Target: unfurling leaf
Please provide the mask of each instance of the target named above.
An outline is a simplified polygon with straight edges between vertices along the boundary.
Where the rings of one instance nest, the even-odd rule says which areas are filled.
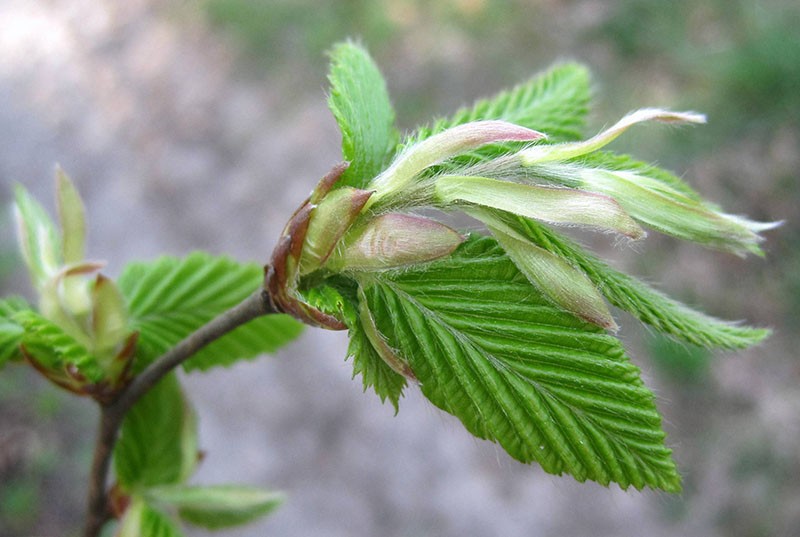
[[[84,260],[86,244],[86,234],[85,211],[82,200],[75,186],[67,174],[59,167],[56,172],[57,204],[62,233],[62,248],[63,262],[67,264],[79,263]]]
[[[218,485],[216,486],[169,486],[152,488],[147,491],[147,498],[150,502],[164,505],[177,510],[181,519],[193,525],[211,529],[227,528],[248,523],[271,513],[281,505],[285,498],[283,494],[250,487],[229,485]]]
[[[497,180],[484,177],[445,175],[436,179],[436,193],[442,202],[449,205],[460,202],[496,209],[553,224],[562,225],[584,226],[603,231],[612,231],[636,239],[642,238],[645,231],[625,212],[615,200],[609,197],[575,189],[528,185]]]
[[[16,191],[16,197],[14,206],[17,226],[18,242],[33,283],[37,289],[41,288],[50,277],[57,272],[61,263],[61,255],[59,235],[51,218],[39,203],[21,186],[17,186]]]
[[[504,121],[494,120],[485,120],[458,125],[430,137],[409,148],[397,156],[392,165],[379,175],[369,186],[377,191],[370,203],[401,191],[410,185],[418,174],[427,168],[460,154],[497,142],[529,142],[546,137],[542,133]]]
[[[569,264],[564,258],[554,255],[511,232],[504,226],[496,227],[490,223],[489,229],[517,267],[539,291],[555,305],[579,318],[615,332],[618,328],[602,296],[595,286],[581,270]]]
[[[176,523],[163,513],[147,504],[139,497],[135,497],[126,511],[120,522],[116,537],[182,537],[183,535]]]

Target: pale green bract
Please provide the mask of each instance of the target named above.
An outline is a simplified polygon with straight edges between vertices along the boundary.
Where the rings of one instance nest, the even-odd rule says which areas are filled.
[[[285,498],[282,494],[244,486],[225,485],[205,486],[174,485],[170,486],[155,487],[147,491],[146,496],[149,503],[164,506],[172,510],[176,510],[182,520],[196,526],[212,529],[226,528],[247,523],[269,514],[282,504]]]

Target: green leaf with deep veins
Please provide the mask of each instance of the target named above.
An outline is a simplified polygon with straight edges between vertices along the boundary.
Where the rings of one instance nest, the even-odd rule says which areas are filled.
[[[671,491],[680,491],[680,480],[667,447],[652,392],[641,382],[638,368],[628,360],[619,340],[549,304],[530,284],[492,238],[471,238],[451,257],[417,269],[373,274],[361,282],[378,329],[389,345],[411,365],[425,395],[440,408],[458,417],[472,434],[497,442],[513,457],[524,462],[537,462],[549,473],[569,473],[577,479],[637,488],[649,487]]]
[[[44,368],[56,372],[64,371],[69,366],[74,366],[79,373],[91,382],[100,382],[104,377],[104,372],[94,355],[89,352],[86,347],[56,324],[37,313],[31,310],[23,310],[16,313],[12,320],[24,328],[24,332],[21,343],[28,355]]]
[[[241,302],[263,284],[263,271],[259,265],[240,263],[226,257],[215,257],[199,251],[184,258],[164,257],[150,263],[135,263],[126,267],[117,284],[128,303],[131,328],[140,332],[137,348],[136,369],[140,369],[215,317]],[[286,315],[268,315],[254,320],[240,327],[206,347],[184,363],[185,370],[206,369],[219,365],[228,366],[240,359],[252,358],[264,353],[272,353],[298,336],[303,325]]]
[[[451,117],[439,119],[428,126],[421,127],[402,142],[404,147],[410,146],[446,129],[472,121],[496,119],[503,120],[545,133],[549,142],[577,140],[581,138],[590,99],[590,80],[588,71],[583,65],[566,63],[554,67],[509,90],[505,90],[490,98],[478,100],[473,106],[460,109]],[[458,161],[473,162],[497,156],[507,151],[506,146],[500,143],[469,154],[469,159],[462,158]]]
[[[400,136],[394,126],[395,114],[381,73],[366,50],[358,44],[348,41],[335,46],[330,54],[331,62],[329,77],[331,86],[328,104],[339,126],[342,136],[342,156],[351,163],[338,184],[359,187],[363,187],[384,168],[393,155]]]
[[[25,331],[23,327],[12,318],[17,312],[29,310],[30,307],[25,300],[19,297],[11,297],[0,300],[0,369],[9,361],[21,359],[21,354],[19,348],[21,342]]]

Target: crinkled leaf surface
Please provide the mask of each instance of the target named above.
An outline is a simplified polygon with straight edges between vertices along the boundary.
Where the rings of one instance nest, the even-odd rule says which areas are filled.
[[[73,366],[88,380],[92,382],[100,382],[103,378],[105,373],[95,357],[83,345],[57,325],[32,310],[21,310],[14,315],[13,320],[23,327],[22,345],[28,354],[32,357],[42,366],[55,372],[62,371],[69,365]]]
[[[140,369],[206,323],[243,300],[262,285],[263,271],[258,265],[238,263],[227,257],[215,257],[199,251],[184,258],[164,257],[150,263],[135,263],[127,266],[117,283],[128,304],[132,329],[140,332],[137,348],[136,368]],[[206,369],[220,365],[228,366],[239,359],[252,358],[260,354],[273,352],[299,335],[303,325],[286,315],[268,315],[254,320],[240,327],[206,347],[184,364],[185,370]]]
[[[490,98],[477,101],[472,107],[462,108],[449,118],[440,119],[429,126],[420,128],[404,141],[405,148],[446,129],[472,121],[500,119],[545,133],[550,142],[575,140],[580,139],[590,99],[590,78],[586,68],[576,63],[564,63],[554,67],[509,90],[503,91]],[[494,145],[470,154],[470,163],[496,156],[507,151],[503,145]]]
[[[368,53],[362,46],[350,41],[335,45],[330,54],[331,58],[329,77],[331,86],[328,104],[339,126],[342,136],[342,154],[351,163],[338,184],[362,187],[381,171],[393,155],[399,136],[394,126],[395,114],[388,95],[384,78]]]
[[[114,448],[114,467],[118,482],[127,491],[132,492],[158,485],[181,483],[194,471],[198,458],[196,420],[193,411],[183,394],[175,374],[169,374],[142,397],[127,414],[123,423],[119,440]]]
[[[380,333],[409,363],[421,384],[421,390],[435,405],[458,417],[472,434],[497,442],[513,457],[524,462],[537,462],[549,473],[568,473],[579,479],[643,488],[648,487],[678,491],[681,483],[665,441],[651,391],[642,384],[637,367],[630,362],[617,339],[549,304],[530,284],[492,238],[471,238],[450,258],[417,269],[379,274],[361,282]]]
[[[10,297],[5,299],[0,300],[0,369],[7,361],[20,359],[21,355],[19,349],[19,345],[22,341],[24,333],[24,328],[17,322],[13,318],[14,314],[21,311],[29,310],[30,307],[25,300],[19,297]]]

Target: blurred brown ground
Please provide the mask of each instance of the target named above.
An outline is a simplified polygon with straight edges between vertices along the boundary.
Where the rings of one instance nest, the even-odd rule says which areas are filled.
[[[288,214],[339,157],[339,132],[325,106],[324,50],[337,39],[361,35],[384,70],[404,129],[524,79],[557,59],[574,58],[587,63],[596,75],[597,97],[588,133],[635,107],[651,105],[708,110],[712,124],[704,129],[644,131],[615,146],[672,168],[729,211],[788,223],[769,235],[767,260],[734,258],[654,236],[632,250],[595,240],[597,250],[676,295],[715,314],[776,328],[776,334],[761,347],[740,353],[696,354],[696,365],[676,364],[669,357],[687,350],[660,344],[624,316],[622,337],[655,392],[687,489],[681,497],[622,491],[546,475],[538,467],[518,465],[493,445],[472,439],[459,424],[410,390],[398,415],[350,378],[345,335],[312,330],[276,356],[184,378],[201,418],[201,444],[207,455],[196,482],[245,482],[287,491],[290,500],[272,518],[225,535],[568,536],[792,536],[800,529],[800,373],[796,350],[800,301],[798,101],[786,87],[800,87],[792,59],[800,60],[795,8],[788,2],[684,2],[670,10],[658,2],[472,0],[316,3],[312,2],[176,1],[4,0],[0,8],[0,199],[7,205],[13,183],[24,183],[40,200],[51,200],[53,163],[58,162],[73,176],[86,199],[91,224],[89,256],[108,260],[112,275],[130,260],[203,249],[263,263]],[[73,535],[80,526],[95,416],[91,403],[63,397],[26,370],[12,366],[0,372],[0,535]],[[29,294],[27,282],[13,259],[13,231],[5,214],[0,232],[1,292]]]

